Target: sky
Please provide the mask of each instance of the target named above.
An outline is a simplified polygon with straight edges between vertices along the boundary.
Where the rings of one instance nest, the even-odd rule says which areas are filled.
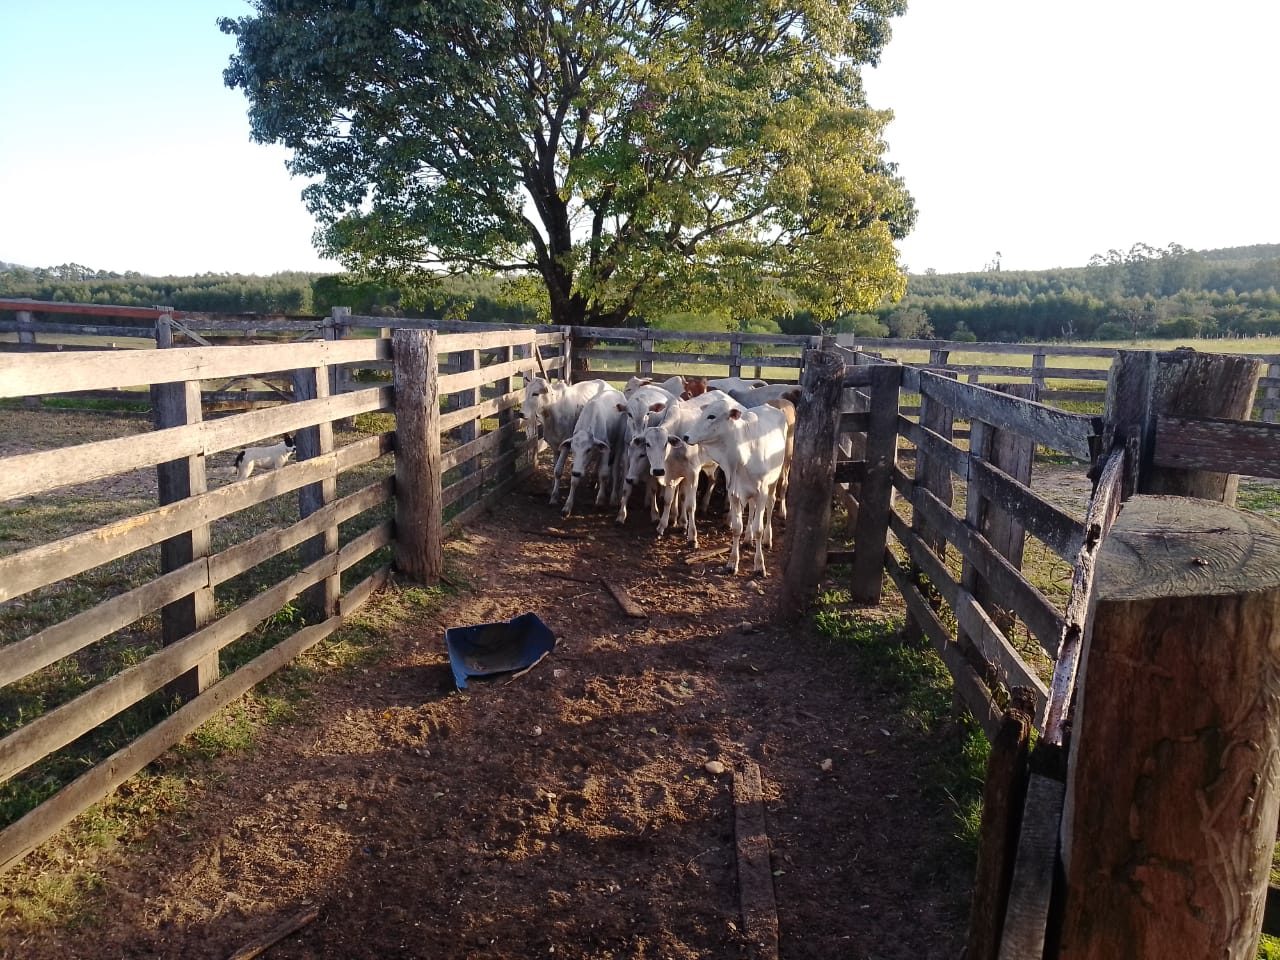
[[[1280,94],[1280,4],[1271,0],[1055,0],[910,0],[879,65],[864,74],[869,101],[895,115],[886,132],[890,153],[918,204],[918,227],[900,246],[901,261],[914,272],[981,270],[997,258],[1005,270],[1085,265],[1091,255],[1143,243],[1200,249],[1280,241],[1280,126],[1273,117]],[[216,28],[217,17],[249,14],[245,0],[0,0],[0,260],[41,267],[73,262],[99,269],[155,275],[337,269],[311,246],[315,226],[300,197],[303,182],[287,174],[284,149],[251,143],[244,94],[225,88],[221,76],[235,43]]]

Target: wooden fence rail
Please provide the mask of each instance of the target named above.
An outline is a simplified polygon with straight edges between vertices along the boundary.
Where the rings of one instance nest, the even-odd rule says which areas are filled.
[[[386,580],[390,567],[385,560],[355,584],[346,583],[357,564],[365,569],[392,545],[421,544],[438,557],[443,535],[488,506],[524,474],[537,443],[514,418],[526,379],[536,365],[553,374],[567,369],[565,333],[528,328],[466,329],[450,334],[419,325],[396,332],[397,344],[429,340],[431,362],[408,348],[394,355],[389,337],[233,346],[167,347],[153,351],[0,355],[0,397],[58,393],[61,388],[167,385],[173,400],[158,399],[156,428],[150,432],[0,458],[0,500],[41,498],[63,488],[155,466],[160,477],[160,505],[0,556],[0,604],[35,593],[113,562],[142,563],[156,544],[187,537],[187,550],[162,554],[160,573],[0,647],[0,688],[12,688],[147,617],[202,598],[203,607],[163,622],[163,647],[24,721],[0,740],[0,784],[24,774],[104,724],[190,675],[184,705],[0,832],[0,870],[6,868],[246,690],[340,627]],[[208,420],[200,415],[200,380],[280,374],[293,382],[292,403]],[[205,458],[286,432],[294,434],[298,461],[236,482],[204,483]],[[312,621],[227,675],[218,677],[219,654],[297,600]],[[297,518],[211,551],[207,533],[212,524],[296,491],[299,499]],[[411,418],[404,416],[415,383],[424,385],[423,422],[431,432],[412,441],[415,450],[440,450],[423,483],[406,481]],[[224,591],[232,581],[297,548],[302,552],[280,579],[227,610]],[[343,364],[396,364],[397,382],[334,393]],[[362,414],[397,413],[396,429],[337,443],[333,425]],[[364,481],[341,497],[337,485],[358,469]],[[403,573],[430,579],[440,571],[401,563]],[[435,399],[446,394],[464,398],[444,414]],[[395,451],[396,476],[378,460]],[[418,505],[420,515],[409,519],[405,499]],[[215,592],[224,602],[214,615]],[[388,513],[395,500],[397,523]]]

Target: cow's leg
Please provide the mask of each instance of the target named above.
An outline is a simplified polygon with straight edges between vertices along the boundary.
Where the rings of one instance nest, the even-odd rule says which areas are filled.
[[[789,481],[790,462],[784,461],[776,488],[776,498],[778,515],[781,520],[785,521],[787,517],[786,506],[786,499]]]
[[[749,512],[752,535],[755,542],[755,548],[753,572],[767,578],[764,559],[764,549],[766,538],[770,534],[766,532],[768,525],[768,515],[771,511],[772,497],[765,497],[766,502],[761,502],[759,496],[752,500]]]
[[[703,511],[706,512],[709,508],[711,499],[715,489],[717,474],[714,466],[707,472],[708,481],[701,505]]]
[[[555,504],[559,491],[561,477],[566,466],[569,454],[569,448],[562,446],[557,452],[553,467],[553,482],[550,495],[549,503]]]
[[[697,498],[695,489],[687,496],[682,506],[684,515],[686,539],[695,550],[698,546],[698,539],[696,527],[696,520]],[[697,475],[695,474],[695,484]]]
[[[740,555],[740,546],[743,530],[742,505],[741,499],[730,492],[729,496],[730,506],[730,520],[731,542],[729,559],[724,568],[727,573],[735,574],[739,571]]]
[[[679,486],[680,482],[677,478],[674,482],[669,482],[663,485],[664,505],[657,527],[657,537],[661,538],[668,526],[673,506],[679,497],[680,493]]]
[[[648,503],[651,522],[656,523],[659,519],[660,514],[659,503],[659,499],[662,493],[661,485],[656,482],[651,476],[647,479],[646,496]]]

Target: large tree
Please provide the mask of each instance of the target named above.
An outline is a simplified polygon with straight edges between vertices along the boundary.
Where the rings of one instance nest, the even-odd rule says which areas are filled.
[[[884,155],[882,131],[890,115],[867,107],[858,70],[875,61],[905,0],[257,0],[255,16],[219,22],[238,42],[224,81],[248,96],[253,138],[290,147],[294,173],[317,178],[303,193],[321,224],[323,245],[353,268],[473,271],[541,278],[555,323],[619,324],[632,315],[716,307],[746,317],[804,309],[826,318],[901,295],[904,283],[892,243],[912,226],[915,205]]]

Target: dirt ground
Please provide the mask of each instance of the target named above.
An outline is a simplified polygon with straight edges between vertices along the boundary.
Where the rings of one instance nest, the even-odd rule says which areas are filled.
[[[269,958],[733,958],[749,956],[738,903],[732,770],[750,758],[761,766],[783,958],[949,959],[958,956],[972,864],[955,853],[955,824],[928,781],[926,737],[807,622],[779,623],[770,616],[779,580],[724,576],[716,559],[687,565],[688,548],[673,535],[656,544],[643,509],[620,531],[602,511],[564,521],[546,501],[547,477],[540,473],[451,543],[449,563],[461,586],[445,607],[388,638],[389,652],[376,666],[325,681],[300,722],[266,728],[250,753],[223,757],[187,804],[146,838],[104,854],[88,925],[18,933],[0,928],[0,958],[224,958],[310,904],[319,917],[268,951]],[[445,627],[505,619],[532,609],[559,637],[557,650],[530,672],[511,681],[473,681],[469,693],[456,692],[441,640]],[[629,619],[593,578],[604,575],[620,584],[647,610],[646,619]],[[705,520],[702,550],[726,543],[722,522]],[[730,769],[718,776],[704,766],[712,759]]]

